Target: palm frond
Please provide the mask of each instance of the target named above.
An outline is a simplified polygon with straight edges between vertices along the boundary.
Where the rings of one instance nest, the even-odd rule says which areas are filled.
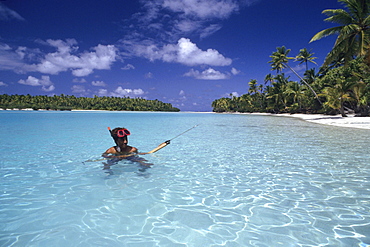
[[[314,41],[319,40],[322,38],[335,34],[339,34],[341,30],[342,27],[335,27],[331,28],[325,29],[321,31],[316,34],[311,38],[310,43]]]
[[[351,15],[342,9],[336,9],[332,10],[324,10],[323,13],[330,17],[327,18],[323,20],[325,21],[328,22],[336,23],[340,25],[347,25],[351,23],[354,21]]]

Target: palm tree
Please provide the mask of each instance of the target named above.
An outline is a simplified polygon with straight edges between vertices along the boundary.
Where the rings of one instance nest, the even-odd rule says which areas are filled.
[[[271,85],[274,80],[274,78],[272,74],[270,73],[267,75],[266,75],[264,79],[265,85],[269,82]]]
[[[287,68],[288,61],[289,59],[293,59],[292,57],[288,57],[289,52],[291,51],[290,49],[286,49],[285,46],[281,46],[283,47],[277,47],[277,51],[273,52],[274,53],[270,56],[272,59],[272,60],[268,62],[271,63],[272,69],[270,70],[276,70],[277,74],[278,73],[282,72],[283,69]]]
[[[280,83],[278,82],[274,82],[272,86],[268,86],[267,89],[266,99],[268,100],[268,109],[274,110],[272,111],[275,113],[279,113],[282,108],[286,109],[287,108],[285,99],[284,94],[285,88],[285,84]]]
[[[355,85],[354,85],[353,89],[352,89],[354,97],[356,100],[358,111],[361,114],[359,115],[365,117],[369,116],[368,96],[369,93],[367,89],[368,89],[369,85],[368,85],[362,81],[360,81]]]
[[[274,78],[275,82],[280,83],[285,85],[289,82],[290,76],[288,76],[286,77],[284,73],[282,73],[280,74],[275,76]]]
[[[329,52],[326,58],[323,66],[327,66],[334,62],[337,62],[343,59],[346,65],[349,61],[356,57],[365,57],[369,65],[370,63],[370,53],[369,49],[370,41],[370,18],[369,14],[370,10],[370,0],[337,0],[346,7],[347,11],[343,9],[328,9],[321,12],[329,17],[324,20],[325,21],[339,24],[339,26],[326,29],[319,32],[313,36],[310,42],[315,41],[327,36],[334,35],[338,35],[332,51]]]
[[[277,47],[277,51],[273,52],[274,53],[270,56],[272,60],[268,62],[271,63],[272,69],[270,70],[277,70],[275,71],[280,72],[285,68],[289,68],[300,80],[306,84],[306,85],[312,92],[315,96],[319,103],[322,104],[318,96],[314,90],[312,88],[297,72],[288,65],[288,60],[294,58],[288,56],[290,49],[286,49],[285,46],[281,46],[283,47]]]
[[[306,65],[306,72],[308,69],[308,62],[309,62],[313,63],[317,65],[318,64],[314,61],[312,61],[318,57],[313,57],[314,53],[312,53],[305,48],[302,48],[299,53],[296,57],[295,60],[300,62],[299,64],[305,63]]]
[[[296,82],[292,81],[290,81],[287,86],[287,87],[284,92],[287,96],[292,96],[293,98],[293,103],[291,108],[295,107],[295,105],[298,109],[299,111],[302,107],[302,102],[305,96],[305,89],[306,87],[301,85]]]
[[[352,100],[351,93],[351,91],[356,84],[356,82],[354,81],[344,79],[346,78],[341,77],[336,79],[336,83],[334,87],[328,87],[324,88],[322,96],[326,96],[327,100],[325,104],[334,109],[339,109],[342,116],[343,117],[347,117],[347,116],[344,111],[344,102]]]
[[[318,79],[318,75],[315,71],[315,68],[311,68],[311,69],[305,71],[304,76],[305,81],[309,83],[310,84],[312,84],[316,79],[317,77]]]
[[[253,94],[253,93],[257,93],[258,92],[257,85],[257,80],[253,79],[247,84],[249,84],[249,88],[248,93]]]

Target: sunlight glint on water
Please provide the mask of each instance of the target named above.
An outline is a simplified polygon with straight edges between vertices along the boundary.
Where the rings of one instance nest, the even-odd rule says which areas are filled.
[[[0,114],[1,189],[0,194],[0,246],[356,246],[370,246],[370,177],[369,130],[351,129],[318,125],[289,118],[262,116],[217,114],[172,113],[108,112],[36,112],[4,111]],[[170,145],[154,154],[143,156],[152,166],[148,168],[133,160],[122,161],[104,170],[102,162],[82,162],[91,159],[99,159],[101,153],[114,144],[106,128],[122,126],[131,130],[130,143],[141,151],[149,151],[164,141],[170,139],[197,124],[199,126],[172,141]]]

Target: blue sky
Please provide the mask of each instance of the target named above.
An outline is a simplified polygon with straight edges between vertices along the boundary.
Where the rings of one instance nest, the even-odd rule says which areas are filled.
[[[291,50],[290,56],[296,56],[303,47],[315,53],[316,61],[320,66],[335,42],[335,37],[329,37],[312,43],[308,42],[315,33],[334,25],[323,21],[326,16],[321,13],[324,9],[335,9],[343,7],[335,0],[154,0],[150,1],[128,0],[31,0],[2,0],[0,4],[0,94],[60,95],[60,94],[90,97],[96,96],[140,97],[152,100],[157,99],[179,108],[183,111],[210,111],[213,100],[233,94],[237,96],[247,93],[249,80],[256,79],[261,85],[266,74],[273,73],[269,64],[271,54],[280,46],[285,46]],[[304,73],[304,66],[291,60],[290,65],[300,72]],[[295,81],[294,75],[286,71]],[[312,63],[309,67],[318,67]]]

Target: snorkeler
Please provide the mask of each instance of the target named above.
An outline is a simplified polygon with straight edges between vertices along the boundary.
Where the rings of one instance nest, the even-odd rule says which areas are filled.
[[[108,127],[110,133],[116,144],[116,145],[106,150],[102,155],[102,159],[87,160],[82,163],[89,162],[93,162],[105,160],[105,159],[126,158],[139,155],[151,154],[156,152],[170,144],[172,140],[180,136],[200,125],[196,125],[174,137],[173,138],[162,143],[159,146],[148,152],[138,153],[138,149],[134,147],[128,146],[128,141],[127,136],[130,135],[130,131],[125,128],[116,128],[112,130]]]
[[[122,156],[127,156],[125,155],[131,156],[137,153],[138,152],[137,148],[129,146],[128,144],[128,140],[127,136],[130,135],[130,131],[128,129],[119,127],[112,130],[109,129],[110,133],[116,144],[116,146],[114,146],[108,149],[104,152],[102,156],[104,157],[117,156],[115,155]]]

